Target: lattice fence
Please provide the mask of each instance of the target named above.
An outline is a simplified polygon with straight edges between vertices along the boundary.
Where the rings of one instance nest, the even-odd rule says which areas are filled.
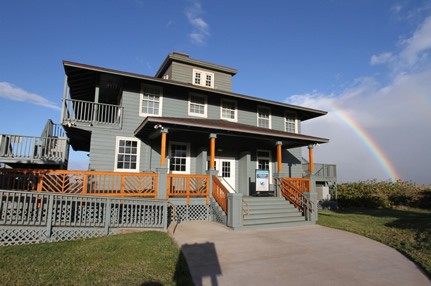
[[[174,205],[169,207],[169,213],[168,215],[169,219],[169,223],[175,221],[206,221],[210,220],[209,209],[209,205],[206,204],[206,199],[193,198],[188,206],[185,199],[171,199],[171,204]]]
[[[223,210],[217,202],[213,199],[211,199],[210,208],[210,210],[211,220],[222,224],[227,225],[227,217]]]
[[[166,229],[168,216],[166,201],[160,200],[96,197],[72,195],[50,194],[0,190],[0,245],[23,244],[51,241],[59,241],[108,235],[120,228],[161,228]]]

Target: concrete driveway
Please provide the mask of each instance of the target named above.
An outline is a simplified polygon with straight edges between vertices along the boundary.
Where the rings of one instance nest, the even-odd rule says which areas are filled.
[[[195,285],[315,285],[404,285],[431,285],[431,281],[426,277],[416,265],[394,249],[364,237],[346,232],[315,225],[286,228],[281,228],[247,231],[233,231],[219,224],[211,222],[183,222],[177,225],[172,225],[169,231],[182,250],[187,260]]]

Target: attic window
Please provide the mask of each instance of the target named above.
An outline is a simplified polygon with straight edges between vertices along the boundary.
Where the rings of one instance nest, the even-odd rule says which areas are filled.
[[[204,86],[205,87],[214,88],[214,73],[193,69],[193,81],[192,81],[194,85]]]

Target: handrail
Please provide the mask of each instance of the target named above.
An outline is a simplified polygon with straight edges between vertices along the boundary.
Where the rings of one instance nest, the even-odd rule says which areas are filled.
[[[220,181],[217,176],[213,175],[212,177],[213,183],[213,187],[212,194],[214,198],[216,201],[226,214],[228,213],[228,202],[227,195],[229,192],[225,186]]]
[[[218,178],[219,180],[225,182],[223,183],[226,187],[226,185],[229,187],[227,188],[230,193],[236,193],[235,189],[231,186],[227,180],[222,176],[218,176]]]
[[[0,169],[0,188],[9,190],[32,191],[50,193],[73,194],[100,196],[123,197],[146,197],[157,198],[157,193],[158,175],[154,173],[112,172],[105,171],[101,172],[96,171],[46,170],[5,169]]]
[[[206,197],[206,204],[209,204],[209,175],[189,174],[168,174],[167,194],[167,198],[176,197],[185,197],[187,204],[190,204],[190,197]]]
[[[80,100],[65,99],[65,110],[63,113],[63,124],[72,124],[81,123],[105,126],[121,126],[122,122],[122,111],[123,107],[119,105],[106,104]]]
[[[303,193],[309,193],[310,189],[310,179],[306,178],[277,178],[275,180],[277,188],[280,188],[281,194],[295,206],[302,211],[306,212],[310,212],[313,210],[313,206],[312,201],[307,198]]]

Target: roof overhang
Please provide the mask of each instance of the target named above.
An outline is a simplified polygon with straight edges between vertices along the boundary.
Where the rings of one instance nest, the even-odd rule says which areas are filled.
[[[172,86],[173,87],[181,87],[189,89],[191,91],[208,94],[216,94],[239,99],[250,100],[262,104],[266,104],[272,106],[277,106],[288,109],[296,113],[299,120],[303,121],[321,116],[326,115],[326,111],[319,110],[265,99],[221,90],[202,87],[186,83],[147,76],[139,74],[121,71],[99,67],[67,61],[63,61],[65,72],[68,78],[69,84],[73,83],[75,85],[72,91],[70,92],[83,90],[94,89],[97,83],[96,80],[101,73],[116,75],[122,77],[141,80],[143,82]]]
[[[221,120],[184,118],[160,117],[147,117],[134,132],[135,136],[139,138],[150,138],[157,129],[164,129],[188,132],[195,132],[211,134],[212,133],[229,136],[276,142],[280,140],[285,148],[291,148],[307,146],[317,144],[321,144],[329,142],[329,139],[316,137],[305,135],[263,128]]]

